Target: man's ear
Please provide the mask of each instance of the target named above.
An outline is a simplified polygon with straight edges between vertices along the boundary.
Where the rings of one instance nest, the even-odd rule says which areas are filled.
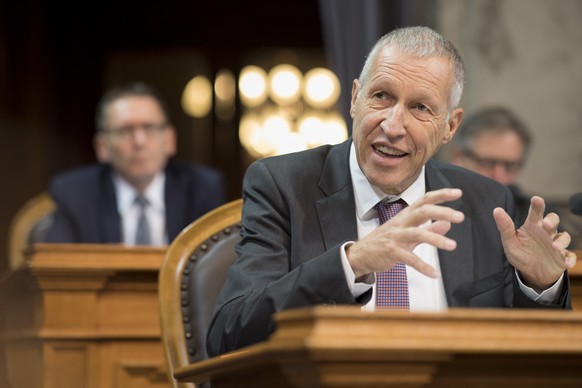
[[[105,164],[109,162],[109,153],[108,148],[106,143],[107,141],[104,134],[100,133],[96,133],[94,136],[93,141],[94,148],[97,160],[101,163]]]
[[[464,110],[461,108],[455,108],[451,113],[447,125],[448,129],[443,139],[443,144],[449,143],[452,139],[458,128],[462,120],[464,114]]]
[[[360,84],[358,79],[354,79],[352,87],[351,100],[350,115],[353,119],[354,118],[356,101],[358,97],[358,93],[360,89]]]

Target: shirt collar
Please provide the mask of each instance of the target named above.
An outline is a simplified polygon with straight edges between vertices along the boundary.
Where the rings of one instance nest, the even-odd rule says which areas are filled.
[[[401,198],[408,204],[412,204],[422,198],[426,191],[425,176],[425,167],[423,166],[421,172],[412,185],[399,195],[388,195],[383,192],[377,187],[371,184],[367,179],[357,163],[356,152],[354,143],[352,141],[349,160],[350,172],[353,184],[356,209],[356,213],[359,219],[365,220],[377,217],[377,213],[374,208],[377,203],[381,201],[386,201],[391,202]]]
[[[133,205],[136,197],[139,193],[129,182],[116,173],[113,173],[113,180],[115,188],[118,210],[120,214],[122,214]],[[144,192],[143,195],[148,201],[152,209],[156,211],[163,212],[165,211],[164,195],[165,179],[165,174],[161,172],[154,176],[154,178]]]

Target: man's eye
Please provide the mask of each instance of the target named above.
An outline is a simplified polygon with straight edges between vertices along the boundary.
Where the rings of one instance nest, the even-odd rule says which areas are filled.
[[[426,112],[424,111],[429,111],[428,107],[426,105],[419,103],[415,105],[415,108],[419,110],[420,111]]]
[[[387,98],[387,94],[384,92],[378,92],[374,94],[374,97],[380,99],[385,99]]]

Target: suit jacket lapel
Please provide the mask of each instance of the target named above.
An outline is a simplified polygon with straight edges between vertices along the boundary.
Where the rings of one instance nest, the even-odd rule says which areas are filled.
[[[325,249],[329,249],[334,246],[342,243],[346,241],[353,241],[357,240],[357,226],[355,218],[355,207],[353,190],[353,186],[351,181],[349,165],[349,156],[351,140],[348,140],[337,146],[331,148],[322,171],[319,185],[326,196],[316,201],[315,205],[324,239]]]
[[[468,300],[467,291],[462,284],[471,284],[474,271],[472,235],[472,221],[468,216],[462,224],[453,224],[447,236],[453,239],[457,242],[457,248],[453,251],[438,250],[439,259],[448,305],[452,307],[468,306]],[[438,168],[429,162],[426,167],[426,181],[427,191],[437,190],[442,188],[453,187],[451,183]],[[462,211],[463,203],[462,198],[456,201],[445,204],[454,209]]]

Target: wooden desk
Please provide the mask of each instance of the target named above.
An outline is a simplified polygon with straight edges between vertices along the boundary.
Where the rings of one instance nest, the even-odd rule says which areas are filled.
[[[582,311],[582,251],[577,251],[579,261],[570,274],[572,300],[575,312],[559,311],[493,310],[463,309],[431,314],[392,312],[362,313],[358,307],[321,307],[283,312],[277,316],[277,330],[267,342],[176,370],[175,377],[182,382],[212,381],[213,388],[228,387],[384,387],[389,385],[406,386],[462,387],[519,386],[537,387],[582,386],[582,313],[576,311]]]
[[[0,291],[2,339],[6,350],[7,373],[13,388],[91,388],[136,387],[159,388],[168,386],[163,350],[160,340],[157,289],[157,277],[166,249],[145,247],[130,248],[114,245],[93,245],[37,244],[27,254],[29,265],[21,267],[0,279]]]
[[[166,250],[153,248],[129,248],[112,245],[68,245],[37,244],[27,254],[28,264],[0,278],[0,337],[6,348],[6,360],[12,388],[56,387],[60,388],[167,387],[166,371],[160,339],[157,288],[157,275]],[[231,358],[224,370],[240,370],[241,364],[257,364],[257,357],[265,362],[265,357],[271,357],[271,351],[259,348]],[[189,380],[201,377],[221,377],[213,367],[227,362],[220,358],[183,371],[182,378]],[[570,272],[574,307],[582,312],[582,252],[578,252],[579,262],[576,268]],[[271,364],[281,361],[273,357]],[[0,375],[0,386],[5,382]],[[0,364],[4,361],[0,353]],[[564,365],[570,365],[571,361],[566,361]]]
[[[567,311],[455,309],[440,313],[363,312],[357,307],[330,307],[323,306],[310,309],[288,310],[276,316],[278,329],[268,341],[236,352],[187,366],[174,372],[179,381],[201,382],[211,380],[213,388],[230,387],[376,387],[398,386],[417,387],[421,386],[442,387],[541,387],[582,386],[582,314]]]

